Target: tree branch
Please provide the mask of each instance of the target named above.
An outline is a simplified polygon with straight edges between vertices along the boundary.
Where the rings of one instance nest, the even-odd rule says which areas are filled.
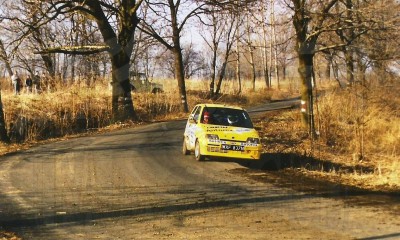
[[[61,53],[75,55],[87,55],[104,52],[109,51],[109,47],[107,46],[69,46],[67,47],[59,47],[43,49],[44,50],[34,52],[34,54],[44,54],[57,53]]]

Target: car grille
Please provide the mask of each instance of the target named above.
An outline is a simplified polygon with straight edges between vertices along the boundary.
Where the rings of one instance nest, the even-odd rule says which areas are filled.
[[[219,147],[221,146],[207,146],[207,151],[210,152],[216,152],[227,153],[227,150],[223,150]]]

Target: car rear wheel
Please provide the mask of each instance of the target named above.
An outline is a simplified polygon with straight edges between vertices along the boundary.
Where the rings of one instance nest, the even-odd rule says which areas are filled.
[[[183,155],[189,155],[190,153],[191,152],[187,149],[186,140],[184,137],[183,142],[182,151]]]
[[[200,151],[200,145],[198,141],[196,141],[195,148],[195,159],[198,161],[204,161],[205,157],[205,156],[202,155]]]

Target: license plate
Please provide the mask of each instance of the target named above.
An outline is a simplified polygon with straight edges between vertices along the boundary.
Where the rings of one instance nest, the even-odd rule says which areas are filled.
[[[221,146],[222,150],[226,150],[239,151],[244,151],[244,146],[230,145],[223,145]]]

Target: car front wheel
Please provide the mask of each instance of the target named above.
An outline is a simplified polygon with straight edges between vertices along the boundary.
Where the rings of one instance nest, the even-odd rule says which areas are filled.
[[[195,159],[198,161],[204,161],[205,158],[206,157],[202,155],[200,151],[200,145],[197,139],[195,146]]]
[[[186,141],[184,137],[183,142],[182,151],[183,155],[189,155],[190,153],[190,152],[187,148]]]

